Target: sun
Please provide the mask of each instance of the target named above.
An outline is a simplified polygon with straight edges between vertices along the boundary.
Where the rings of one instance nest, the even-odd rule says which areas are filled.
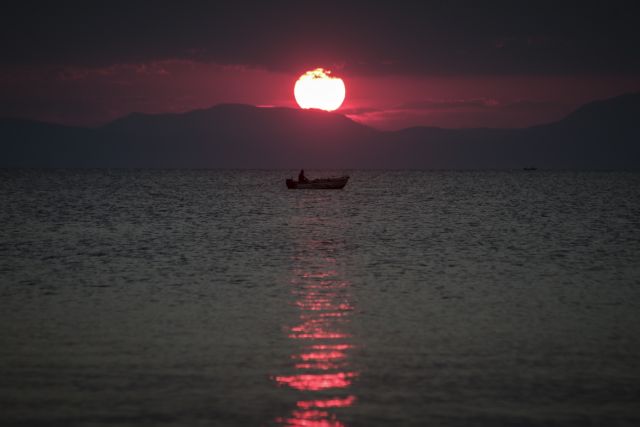
[[[339,108],[342,104],[345,98],[346,91],[344,81],[340,78],[331,76],[331,71],[318,68],[313,70],[308,71],[299,77],[294,86],[294,94],[296,101],[301,108],[306,109],[313,108],[328,111],[333,111]]]

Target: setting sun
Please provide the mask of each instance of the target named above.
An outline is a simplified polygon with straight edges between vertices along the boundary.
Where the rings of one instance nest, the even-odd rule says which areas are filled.
[[[333,111],[339,108],[342,104],[345,98],[345,84],[341,78],[331,76],[331,71],[319,68],[309,71],[300,76],[295,85],[294,90],[294,96],[299,106],[304,109],[314,108],[329,111]]]

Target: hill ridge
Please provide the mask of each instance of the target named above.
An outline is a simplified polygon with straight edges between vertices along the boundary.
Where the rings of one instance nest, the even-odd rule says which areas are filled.
[[[198,167],[279,168],[284,167],[347,168],[360,167],[453,169],[482,168],[515,168],[533,164],[541,168],[640,168],[640,129],[636,118],[640,116],[640,92],[585,104],[560,121],[521,129],[480,128],[472,129],[454,129],[418,126],[394,131],[380,131],[357,122],[339,113],[278,107],[259,107],[246,104],[219,104],[211,107],[178,113],[133,113],[96,128],[71,127],[19,119],[0,119],[0,167]]]

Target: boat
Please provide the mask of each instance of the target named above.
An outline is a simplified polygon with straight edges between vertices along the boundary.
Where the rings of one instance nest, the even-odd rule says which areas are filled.
[[[285,180],[288,189],[343,189],[349,180],[349,176],[343,176],[341,177],[337,177],[323,178],[315,179],[304,182],[300,182],[290,178]]]
[[[530,166],[532,167],[524,167],[523,170],[526,171],[536,171],[537,169],[537,167],[536,167]]]

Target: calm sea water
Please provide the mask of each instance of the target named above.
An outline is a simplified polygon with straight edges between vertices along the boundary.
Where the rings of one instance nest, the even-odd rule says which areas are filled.
[[[592,426],[639,425],[640,419],[640,174],[571,172],[393,172],[347,171],[352,178],[344,191],[290,191],[283,182],[296,171],[139,171],[5,171],[0,173],[0,425],[92,426],[109,425],[180,426],[423,426]],[[340,172],[307,172],[312,177]]]

